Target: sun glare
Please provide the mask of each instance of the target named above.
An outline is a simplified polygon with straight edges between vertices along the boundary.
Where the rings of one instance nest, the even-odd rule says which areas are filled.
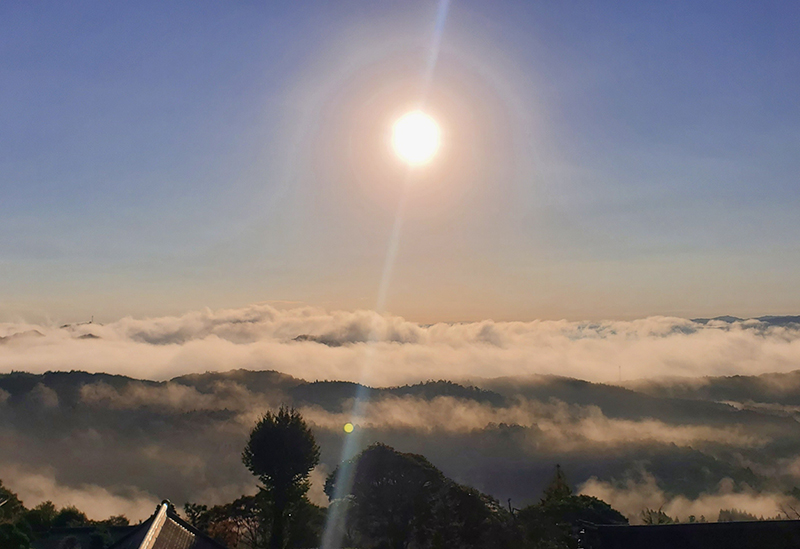
[[[413,111],[404,115],[396,121],[393,127],[393,135],[392,142],[395,152],[410,165],[420,165],[428,162],[436,153],[440,145],[440,129],[437,123],[428,115],[420,111]]]

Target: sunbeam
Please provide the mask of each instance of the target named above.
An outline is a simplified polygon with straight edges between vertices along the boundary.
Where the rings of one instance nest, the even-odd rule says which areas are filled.
[[[411,161],[407,170],[403,186],[387,248],[376,301],[375,309],[379,314],[384,311],[389,287],[397,255],[412,176],[411,167],[417,162]],[[334,500],[342,500],[350,493],[355,472],[348,464],[360,448],[362,435],[359,429],[349,430],[344,443],[336,480]],[[438,59],[444,27],[449,7],[450,0],[441,0],[437,12],[436,22],[419,104],[423,107],[433,78],[436,64]],[[373,330],[370,335],[362,364],[359,387],[356,395],[351,418],[347,425],[358,425],[364,414],[369,397],[365,388],[370,384],[371,359],[378,334]],[[347,516],[346,506],[342,505],[329,508],[321,544],[322,549],[340,549]],[[436,149],[440,137],[436,134]],[[434,147],[429,155],[436,152]]]

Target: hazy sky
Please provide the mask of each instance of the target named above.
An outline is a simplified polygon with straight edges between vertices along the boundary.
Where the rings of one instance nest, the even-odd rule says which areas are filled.
[[[0,12],[0,320],[62,321],[170,314],[202,307],[234,307],[261,301],[301,302],[330,309],[374,308],[403,182],[410,186],[385,308],[416,321],[557,318],[627,318],[658,314],[682,316],[779,314],[800,312],[800,197],[800,4],[793,2],[479,2],[452,0],[446,13],[436,57],[437,2],[192,1],[2,2]],[[442,150],[430,165],[409,173],[388,147],[392,120],[418,106],[424,95],[425,109],[443,128]]]

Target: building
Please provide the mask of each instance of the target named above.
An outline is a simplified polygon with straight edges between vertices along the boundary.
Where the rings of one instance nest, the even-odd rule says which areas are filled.
[[[764,549],[800,549],[800,520],[769,520],[767,521],[665,524],[661,525],[618,526],[586,525],[582,533],[582,547],[589,549]]]
[[[177,515],[168,501],[164,501],[156,509],[153,515],[145,521],[133,528],[131,532],[111,545],[108,549],[227,549],[226,547],[202,533],[183,520]]]

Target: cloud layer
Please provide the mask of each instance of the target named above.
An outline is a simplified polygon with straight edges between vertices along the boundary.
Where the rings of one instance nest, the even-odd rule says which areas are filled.
[[[709,521],[716,521],[721,509],[732,509],[743,510],[757,517],[770,518],[780,516],[785,517],[786,510],[797,503],[785,494],[778,492],[758,492],[746,486],[739,490],[731,479],[722,479],[714,490],[700,494],[697,498],[688,498],[682,495],[669,495],[662,490],[653,476],[645,473],[638,479],[627,479],[625,483],[618,484],[591,478],[580,487],[581,493],[615,503],[614,507],[627,516],[633,524],[641,523],[641,511],[646,508],[663,510],[666,514],[683,522],[693,515],[697,519],[703,517]]]
[[[555,374],[602,382],[666,376],[747,375],[792,370],[800,363],[800,330],[797,325],[773,326],[754,321],[700,323],[678,318],[654,317],[634,321],[572,322],[564,321],[441,323],[428,326],[368,311],[330,312],[314,308],[279,310],[264,303],[239,309],[193,311],[182,316],[147,319],[124,318],[106,325],[90,324],[60,327],[13,323],[0,325],[0,372],[19,370],[34,372],[75,369],[123,374],[145,379],[166,379],[191,372],[222,371],[238,368],[276,370],[306,379],[342,379],[386,386],[439,378],[455,379],[542,374]]]
[[[58,507],[75,506],[86,513],[90,518],[100,520],[113,515],[124,515],[135,518],[146,517],[151,514],[160,500],[154,495],[144,492],[133,486],[118,486],[116,494],[101,486],[94,484],[84,484],[77,486],[66,486],[57,482],[53,468],[33,470],[17,465],[0,465],[0,478],[10,479],[15,491],[26,505],[33,506],[44,501],[51,501]]]
[[[757,321],[704,322],[658,317],[626,322],[581,323],[561,321],[493,322],[423,325],[366,311],[331,312],[310,308],[279,310],[266,304],[239,309],[193,312],[182,316],[57,327],[21,323],[0,325],[0,372],[90,371],[126,375],[136,379],[79,373],[0,377],[0,477],[31,506],[47,498],[61,505],[76,504],[96,519],[123,512],[133,519],[145,518],[157,501],[222,503],[255,490],[255,481],[242,465],[240,455],[250,429],[261,413],[285,403],[297,406],[313,428],[322,449],[322,462],[312,478],[312,496],[322,504],[325,473],[336,468],[344,444],[343,423],[354,421],[360,448],[376,440],[426,456],[447,474],[505,501],[509,496],[520,506],[537,500],[556,463],[561,463],[582,491],[603,498],[633,518],[647,505],[683,517],[693,514],[713,519],[720,508],[738,508],[769,517],[800,476],[798,419],[800,375],[788,373],[749,378],[708,378],[700,376],[789,371],[800,365],[800,331],[796,325],[779,326]],[[302,380],[350,380],[377,387],[353,416],[355,385],[346,383],[306,383]],[[437,378],[472,381],[484,391],[444,384],[393,387]],[[543,375],[552,374],[605,382],[618,380],[621,370],[623,377],[640,379],[624,388]],[[658,378],[688,375],[676,381]]]

